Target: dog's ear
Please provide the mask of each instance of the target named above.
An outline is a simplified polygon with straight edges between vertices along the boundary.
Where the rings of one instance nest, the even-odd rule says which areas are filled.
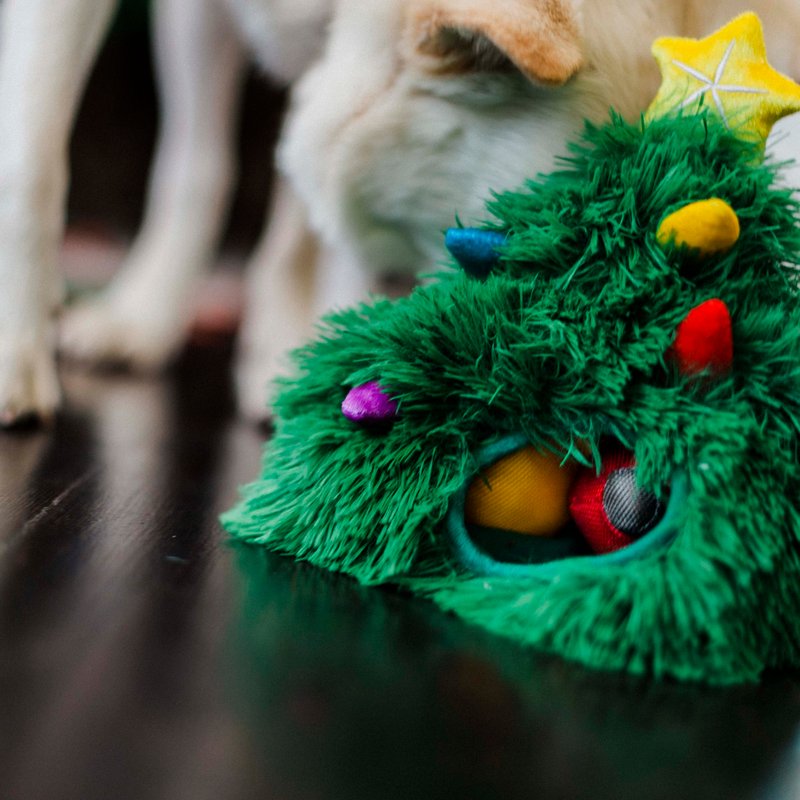
[[[496,71],[512,65],[530,79],[546,84],[561,85],[575,74],[582,65],[583,55],[577,21],[568,0],[410,0],[408,11],[405,46],[422,62],[425,69],[439,74],[486,70]]]

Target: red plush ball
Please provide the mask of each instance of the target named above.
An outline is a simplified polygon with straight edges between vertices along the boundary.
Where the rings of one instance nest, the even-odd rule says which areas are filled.
[[[663,515],[665,507],[652,493],[639,487],[636,481],[635,459],[632,452],[616,445],[603,454],[601,473],[597,474],[594,469],[584,469],[573,485],[569,505],[571,516],[593,551],[597,553],[609,553],[627,546],[654,528]]]

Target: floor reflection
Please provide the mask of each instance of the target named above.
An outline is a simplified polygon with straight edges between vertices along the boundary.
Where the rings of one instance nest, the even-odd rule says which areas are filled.
[[[188,790],[193,798],[247,797],[255,778],[231,769],[247,746],[219,690],[218,656],[228,610],[228,556],[217,521],[220,497],[233,498],[236,487],[224,484],[236,471],[223,468],[232,429],[257,452],[261,437],[233,422],[227,366],[230,348],[215,355],[202,349],[187,353],[171,375],[161,378],[136,378],[119,374],[95,375],[71,371],[64,376],[68,405],[55,428],[41,434],[38,456],[25,477],[4,480],[0,491],[29,495],[2,562],[6,574],[0,586],[0,769],[4,795],[16,798],[173,798]],[[256,462],[238,467],[255,472]]]
[[[798,730],[792,745],[779,760],[777,768],[772,776],[768,777],[762,789],[757,796],[757,800],[785,800],[789,798],[800,798],[800,730]]]
[[[245,545],[235,547],[240,582],[237,618],[233,626],[230,690],[270,773],[280,775],[280,786],[298,796],[353,797],[448,797],[683,798],[753,798],[765,784],[776,760],[789,748],[800,720],[800,684],[787,677],[771,676],[763,686],[724,691],[649,683],[620,676],[598,674],[534,654],[470,628],[419,600],[388,591],[360,588],[347,578],[328,574]]]

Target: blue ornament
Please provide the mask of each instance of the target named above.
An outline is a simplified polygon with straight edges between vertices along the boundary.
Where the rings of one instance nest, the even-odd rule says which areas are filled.
[[[503,233],[472,228],[451,228],[446,231],[445,238],[445,246],[466,273],[475,278],[486,278],[499,259],[498,249],[505,244],[507,236]]]

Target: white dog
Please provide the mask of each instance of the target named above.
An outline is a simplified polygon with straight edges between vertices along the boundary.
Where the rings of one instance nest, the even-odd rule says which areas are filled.
[[[466,222],[480,218],[489,189],[506,189],[550,165],[587,117],[604,118],[611,104],[628,116],[638,114],[654,93],[659,78],[648,47],[656,35],[703,35],[745,7],[754,6],[765,18],[773,64],[798,76],[794,33],[800,30],[799,0],[760,0],[756,2],[688,0],[263,0],[156,0],[157,48],[164,105],[163,123],[143,228],[120,275],[100,297],[63,318],[61,347],[68,355],[90,361],[124,361],[135,367],[160,367],[178,350],[188,323],[188,301],[194,281],[210,259],[224,214],[232,174],[231,123],[246,41],[272,75],[298,83],[280,151],[280,163],[287,179],[279,183],[269,228],[252,261],[239,367],[240,403],[248,414],[263,414],[267,379],[278,370],[283,351],[303,338],[316,312],[363,298],[377,273],[430,271],[441,259],[441,232],[458,215]],[[28,412],[48,417],[60,402],[54,363],[54,312],[62,294],[55,268],[67,181],[65,148],[77,100],[116,0],[3,0],[0,43],[0,423],[9,424]]]

